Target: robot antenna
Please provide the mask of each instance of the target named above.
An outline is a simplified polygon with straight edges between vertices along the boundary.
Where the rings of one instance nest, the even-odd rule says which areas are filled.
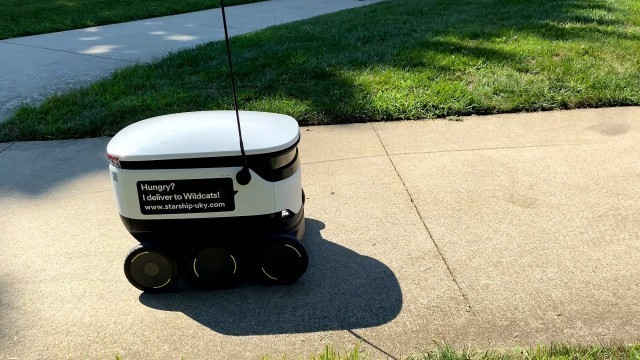
[[[245,153],[240,122],[240,119],[238,107],[237,93],[235,79],[233,72],[232,59],[225,11],[224,0],[220,0],[221,4],[221,8],[225,38],[227,52],[229,71],[231,80],[235,113],[237,122],[238,131],[241,154],[243,161],[243,167],[236,175],[236,181],[241,185],[247,185],[251,180],[251,175],[249,169],[247,157]]]

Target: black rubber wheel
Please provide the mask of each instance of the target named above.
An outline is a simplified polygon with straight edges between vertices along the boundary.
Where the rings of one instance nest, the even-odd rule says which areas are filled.
[[[256,270],[259,279],[269,284],[291,284],[300,278],[305,272],[308,266],[308,257],[306,249],[301,242],[291,235],[280,234],[272,237],[267,240],[265,246],[259,254],[257,259]]]
[[[215,247],[205,247],[196,251],[190,260],[190,270],[198,285],[202,287],[224,287],[232,285],[236,278],[238,271],[238,265],[236,257],[227,249]]]
[[[174,260],[164,251],[159,246],[148,244],[141,244],[131,249],[124,262],[124,272],[129,282],[135,287],[146,292],[160,292],[172,289],[177,279],[178,269]]]
[[[306,201],[306,196],[303,188],[302,191],[302,204],[304,205]]]

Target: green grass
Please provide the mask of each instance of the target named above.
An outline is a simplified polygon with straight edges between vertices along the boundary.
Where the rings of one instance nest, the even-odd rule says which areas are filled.
[[[408,360],[640,360],[640,344],[628,345],[585,345],[556,343],[546,346],[532,346],[527,348],[507,350],[501,350],[473,351],[468,349],[456,350],[447,344],[438,344],[436,349],[420,353],[406,358]],[[357,345],[351,350],[342,352],[327,344],[323,351],[307,358],[311,360],[360,360],[386,358],[367,353]],[[273,357],[266,355],[261,360],[287,359],[287,357]],[[115,360],[124,360],[121,356],[117,355]]]
[[[54,32],[122,22],[195,11],[219,7],[220,0],[182,0],[176,1],[154,0],[0,0],[1,11],[0,20],[0,39],[4,39],[22,36]],[[224,5],[233,5],[254,2],[263,0],[227,0]]]
[[[309,357],[310,360],[365,360],[366,358],[365,353],[361,350],[359,345],[357,345],[350,351],[346,352],[342,352],[338,351],[333,347],[329,345],[325,345],[324,350],[320,353],[314,356]],[[266,355],[262,357],[262,360],[272,360],[279,359],[286,360],[286,357],[278,358]]]
[[[640,344],[632,345],[589,345],[554,344],[547,346],[539,346],[509,350],[489,350],[482,352],[467,349],[457,350],[446,344],[441,344],[436,349],[407,357],[406,360],[640,360]],[[363,352],[358,345],[352,351],[340,352],[329,346],[325,346],[324,351],[308,358],[312,360],[359,360],[383,358],[374,354]],[[262,360],[277,359],[265,355]]]
[[[459,116],[464,115],[640,104],[640,0],[391,0],[382,3],[276,27],[232,39],[234,66],[239,84],[239,99],[243,109],[277,112],[292,115],[304,125]],[[75,138],[111,135],[130,123],[149,117],[168,113],[232,107],[224,44],[217,42],[174,54],[153,64],[133,66],[89,87],[50,98],[40,106],[23,106],[7,121],[0,125],[0,141]]]
[[[444,344],[439,345],[436,349],[407,357],[406,360],[640,360],[640,344],[632,345],[589,345],[554,344],[547,346],[538,346],[504,351],[492,350],[481,352],[467,349],[456,350],[449,346]],[[360,360],[381,358],[364,352],[357,345],[352,351],[344,352],[339,352],[330,346],[325,346],[324,351],[309,358],[313,360]],[[266,355],[263,360],[272,359]]]
[[[553,344],[548,346],[538,346],[506,351],[489,350],[482,352],[472,351],[468,349],[457,351],[451,347],[446,345],[439,346],[437,349],[421,354],[412,356],[407,359],[412,360],[640,360],[640,344],[626,346],[624,345],[595,345]]]

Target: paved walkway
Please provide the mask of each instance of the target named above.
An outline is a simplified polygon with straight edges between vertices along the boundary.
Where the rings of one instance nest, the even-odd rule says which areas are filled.
[[[220,9],[204,11],[56,33],[0,40],[0,117],[0,121],[10,116],[15,108],[24,103],[37,103],[49,95],[89,84],[106,76],[116,70],[136,63],[147,62],[172,52],[212,41],[224,39]],[[227,8],[230,36],[247,33],[271,26],[374,3],[379,0],[271,0]]]
[[[108,139],[0,144],[0,358],[111,358],[118,353],[126,359],[175,358],[257,359],[265,353],[303,358],[330,343],[344,350],[361,340],[370,354],[399,358],[443,340],[458,346],[503,347],[553,341],[638,341],[640,319],[640,107],[629,107],[465,118],[463,122],[421,121],[302,128],[303,184],[306,192],[307,244],[310,255],[310,270],[293,286],[267,287],[246,284],[227,291],[187,292],[155,296],[142,294],[126,282],[121,261],[134,243],[117,216],[104,152]]]

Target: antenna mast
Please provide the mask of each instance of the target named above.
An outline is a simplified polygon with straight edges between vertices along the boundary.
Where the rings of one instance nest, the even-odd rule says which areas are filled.
[[[236,85],[235,78],[233,72],[232,58],[225,11],[224,0],[220,0],[221,4],[221,8],[225,38],[227,52],[229,72],[231,80],[233,96],[234,108],[236,116],[239,139],[241,154],[243,161],[243,167],[241,171],[236,174],[236,181],[241,185],[247,185],[251,180],[251,175],[249,169],[247,157],[244,148],[238,105]]]

